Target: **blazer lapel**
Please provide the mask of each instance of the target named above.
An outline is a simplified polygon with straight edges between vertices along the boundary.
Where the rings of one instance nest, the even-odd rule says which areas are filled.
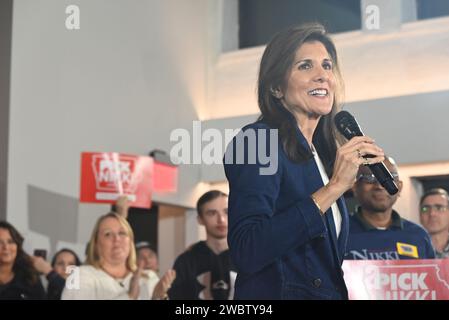
[[[338,249],[340,261],[343,261],[346,249],[348,237],[349,227],[349,217],[347,209],[346,204],[343,197],[341,197],[337,200],[337,204],[339,208],[341,215],[342,218],[340,235],[338,239]]]
[[[319,189],[324,186],[318,167],[314,159],[309,160],[309,177],[308,181],[311,183],[308,186],[308,192],[311,194]],[[333,213],[330,207],[326,212],[324,216],[324,220],[326,224],[326,227],[328,231],[333,249],[336,253],[337,262],[340,262],[340,251],[338,250],[337,239],[335,224],[333,217]]]

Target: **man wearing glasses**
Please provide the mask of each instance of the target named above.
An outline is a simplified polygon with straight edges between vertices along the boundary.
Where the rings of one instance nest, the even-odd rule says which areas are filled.
[[[402,183],[399,179],[397,167],[394,160],[390,157],[386,157],[384,163],[390,171],[400,191],[392,196],[380,185],[367,166],[361,166],[357,175],[357,180],[353,187],[354,196],[359,204],[354,215],[350,217],[350,225],[346,259],[353,260],[387,260],[410,259],[435,259],[435,253],[428,233],[420,226],[403,218],[392,208],[402,190]]]
[[[431,237],[432,243],[436,251],[436,257],[440,259],[445,258],[449,258],[449,196],[447,191],[441,188],[434,188],[424,193],[420,200],[420,221],[421,223],[429,233]]]

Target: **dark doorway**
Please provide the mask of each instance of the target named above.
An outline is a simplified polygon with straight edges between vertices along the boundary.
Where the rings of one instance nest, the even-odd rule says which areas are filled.
[[[426,19],[434,18],[449,15],[449,0],[417,0],[417,15],[419,20]]]
[[[158,248],[158,216],[159,206],[153,202],[151,209],[130,207],[128,211],[128,217],[127,219],[134,233],[134,241],[135,243],[143,241],[149,242],[151,244],[156,248]],[[115,212],[115,208],[116,207],[112,206],[111,210]]]
[[[417,177],[415,179],[422,183],[423,188],[424,192],[430,190],[428,189],[437,188],[442,188],[448,191],[449,191],[449,175],[441,175],[437,176],[433,176]]]
[[[360,0],[251,0],[239,0],[239,47],[244,48],[262,45],[266,44],[273,37],[275,33],[289,26],[309,22],[319,22],[326,26],[329,32],[335,33],[361,29],[361,13]]]

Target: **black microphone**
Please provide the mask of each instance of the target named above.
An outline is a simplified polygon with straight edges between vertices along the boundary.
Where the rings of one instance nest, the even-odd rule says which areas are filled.
[[[345,138],[349,140],[355,136],[364,136],[362,131],[356,120],[349,112],[345,111],[341,111],[336,114],[334,120],[337,127],[340,132]],[[390,195],[394,195],[398,192],[398,188],[390,172],[383,162],[379,162],[381,163],[369,164],[368,166],[373,174],[379,182],[386,190]],[[366,157],[374,157],[371,155],[366,155]]]

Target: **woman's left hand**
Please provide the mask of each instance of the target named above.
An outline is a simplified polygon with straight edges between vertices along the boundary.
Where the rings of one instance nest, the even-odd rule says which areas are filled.
[[[176,271],[172,269],[169,269],[158,282],[153,292],[153,299],[156,300],[166,299],[168,298],[167,293],[176,277]]]

